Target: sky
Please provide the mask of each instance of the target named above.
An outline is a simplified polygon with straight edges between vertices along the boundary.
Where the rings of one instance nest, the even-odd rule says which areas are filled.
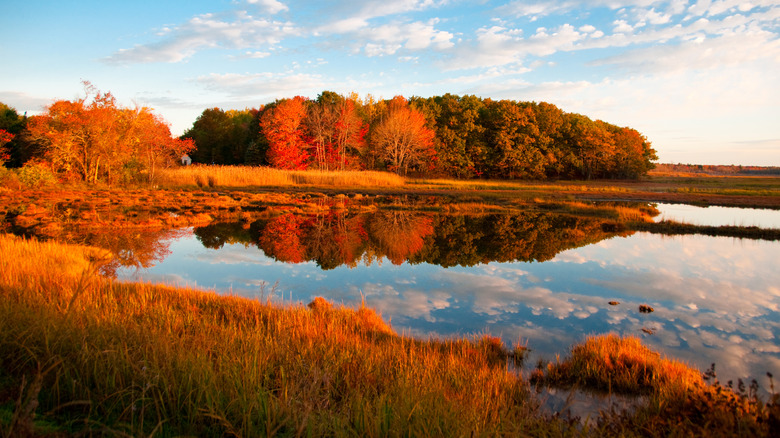
[[[549,102],[566,111],[637,129],[653,144],[661,162],[676,163],[780,166],[780,1],[692,0],[491,1],[487,0],[276,0],[96,1],[0,0],[0,101],[23,113],[38,114],[55,100],[84,97],[84,79],[102,91],[112,93],[123,107],[148,106],[170,123],[173,135],[181,135],[206,108],[243,109],[298,95],[315,98],[324,90],[390,99],[395,95],[430,97],[447,93],[521,101]]]

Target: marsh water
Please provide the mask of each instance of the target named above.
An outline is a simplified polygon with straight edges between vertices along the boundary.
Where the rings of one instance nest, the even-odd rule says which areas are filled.
[[[694,235],[674,236],[625,231],[602,219],[541,212],[472,215],[380,210],[360,213],[333,211],[321,215],[277,214],[253,222],[215,224],[204,227],[145,234],[140,232],[126,239],[123,251],[112,272],[120,279],[158,282],[212,289],[219,293],[286,303],[306,303],[319,296],[351,307],[365,304],[379,311],[397,332],[417,337],[490,334],[502,337],[507,344],[525,343],[532,350],[527,367],[532,368],[538,359],[555,360],[556,355],[565,356],[571,345],[591,334],[614,333],[639,336],[651,348],[705,370],[714,362],[720,381],[755,378],[766,388],[766,371],[780,375],[780,242]],[[685,221],[696,223],[698,210],[682,206]],[[768,219],[744,219],[746,224],[777,227],[763,224],[777,213],[766,211]],[[681,207],[658,205],[659,217]],[[652,306],[653,313],[640,313],[641,304]],[[741,223],[729,216],[725,224]],[[106,236],[91,236],[95,243]]]

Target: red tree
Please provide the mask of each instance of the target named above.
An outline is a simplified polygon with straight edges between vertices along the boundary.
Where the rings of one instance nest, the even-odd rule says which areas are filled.
[[[5,145],[11,141],[14,137],[14,135],[6,131],[7,130],[0,129],[0,166],[6,161],[10,159],[10,155],[5,148]]]
[[[354,100],[350,99],[346,99],[341,106],[335,126],[335,142],[339,163],[339,167],[342,171],[349,166],[352,157],[358,156],[364,153],[367,146],[365,137],[368,131],[368,126],[359,115],[355,106]]]
[[[308,167],[310,155],[308,151],[310,145],[305,133],[305,127],[304,123],[307,112],[306,103],[307,99],[299,95],[291,99],[282,100],[274,107],[267,110],[261,121],[261,128],[269,143],[267,158],[271,165],[278,168],[292,170],[302,170]]]

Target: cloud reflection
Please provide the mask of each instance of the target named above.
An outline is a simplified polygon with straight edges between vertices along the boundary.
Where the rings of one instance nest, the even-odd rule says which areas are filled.
[[[777,339],[780,328],[780,275],[774,266],[779,243],[696,236],[669,237],[640,233],[629,237],[605,240],[596,244],[562,252],[548,262],[483,263],[470,267],[443,268],[425,264],[359,263],[353,268],[341,267],[324,271],[312,263],[291,264],[274,262],[256,249],[230,243],[218,250],[204,250],[186,261],[189,265],[187,272],[165,273],[165,265],[185,256],[174,252],[165,262],[147,271],[145,279],[186,281],[190,284],[217,284],[215,288],[258,298],[260,285],[279,281],[278,294],[306,303],[316,295],[355,307],[363,300],[382,314],[397,331],[424,337],[474,334],[487,331],[503,337],[507,343],[527,342],[535,356],[550,359],[566,354],[570,346],[587,335],[610,332],[641,336],[650,347],[703,369],[716,362],[721,380],[762,376],[766,372],[780,373],[780,350]],[[641,315],[637,307],[649,303],[656,311]],[[619,305],[608,305],[611,300],[620,301]]]

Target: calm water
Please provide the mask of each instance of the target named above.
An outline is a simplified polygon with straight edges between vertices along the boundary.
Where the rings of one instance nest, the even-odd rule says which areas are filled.
[[[703,207],[681,204],[667,204],[662,203],[656,204],[660,214],[656,217],[656,221],[665,220],[671,220],[699,225],[724,226],[722,225],[755,226],[763,228],[780,228],[780,210],[724,207],[715,206]]]
[[[720,380],[754,377],[766,388],[766,371],[780,376],[780,272],[777,268],[780,242],[744,240],[699,236],[668,237],[645,233],[621,233],[599,220],[542,214],[458,216],[389,212],[375,214],[308,216],[285,215],[247,225],[227,224],[148,237],[149,245],[137,244],[138,267],[116,267],[119,279],[154,281],[201,287],[242,296],[306,303],[318,296],[354,307],[363,300],[382,314],[397,331],[420,337],[480,334],[486,332],[503,337],[507,343],[525,342],[533,351],[529,367],[540,357],[551,360],[587,335],[611,332],[641,336],[650,347],[703,369],[715,362]],[[640,304],[648,304],[656,310],[646,315],[637,311]]]

